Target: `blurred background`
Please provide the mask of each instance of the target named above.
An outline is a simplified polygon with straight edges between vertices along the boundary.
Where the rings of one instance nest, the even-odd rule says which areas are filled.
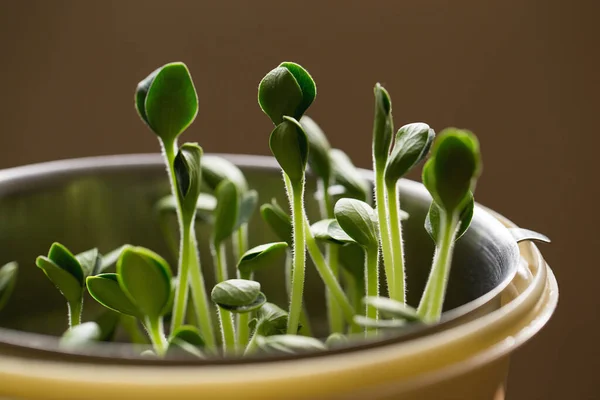
[[[360,167],[369,167],[373,104],[372,86],[379,81],[391,92],[396,127],[414,121],[425,121],[438,131],[449,125],[473,130],[480,138],[485,170],[477,190],[476,199],[525,227],[550,235],[554,243],[541,249],[558,277],[561,294],[558,311],[547,328],[513,357],[508,399],[596,399],[599,366],[598,321],[600,271],[594,254],[600,244],[595,229],[600,223],[596,207],[599,169],[592,162],[597,146],[600,81],[598,2],[522,1],[312,1],[294,2],[272,1],[0,1],[0,168],[57,159],[117,153],[157,152],[158,143],[134,112],[133,95],[136,83],[164,62],[184,60],[193,74],[200,99],[200,116],[185,135],[185,141],[197,141],[209,152],[269,154],[268,135],[273,126],[256,105],[257,86],[263,75],[283,60],[299,62],[310,71],[318,86],[318,96],[309,113],[324,129],[333,145],[345,149]]]

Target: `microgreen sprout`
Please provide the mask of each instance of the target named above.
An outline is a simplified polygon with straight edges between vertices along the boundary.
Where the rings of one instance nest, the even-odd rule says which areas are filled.
[[[15,286],[18,273],[18,264],[15,262],[11,262],[6,264],[0,268],[0,310],[5,306],[13,292]]]

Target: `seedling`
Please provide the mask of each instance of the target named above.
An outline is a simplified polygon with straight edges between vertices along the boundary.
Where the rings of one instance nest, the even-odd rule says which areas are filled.
[[[0,310],[5,306],[14,290],[16,282],[18,271],[18,265],[16,262],[12,262],[5,265],[0,268]]]

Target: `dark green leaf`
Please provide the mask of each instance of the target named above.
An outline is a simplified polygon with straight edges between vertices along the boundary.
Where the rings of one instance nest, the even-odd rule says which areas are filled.
[[[164,315],[167,311],[172,296],[171,283],[171,275],[170,268],[165,260],[157,254],[147,249],[140,247],[129,247],[123,251],[117,263],[117,270],[119,285],[139,311],[146,316],[153,319]]]
[[[417,164],[426,157],[435,136],[433,129],[430,129],[429,125],[422,123],[413,123],[401,127],[397,133],[396,138],[390,158],[388,159],[385,171],[385,178],[388,186],[393,185]]]
[[[211,293],[211,297],[212,301],[220,306],[238,307],[252,304],[256,300],[260,293],[261,286],[259,282],[243,279],[230,279],[219,283],[214,287]]]
[[[330,152],[330,157],[332,164],[333,171],[336,181],[346,189],[345,197],[350,197],[365,201],[370,197],[370,185],[353,164],[349,157],[342,151],[338,149],[332,149]]]
[[[325,346],[330,349],[334,349],[346,347],[348,346],[350,342],[347,336],[344,335],[336,332],[329,335],[325,342]]]
[[[260,209],[262,218],[269,226],[281,241],[286,241],[291,248],[292,245],[292,225],[291,218],[277,203],[273,198],[271,203],[263,204]]]
[[[86,277],[92,275],[98,269],[101,264],[101,257],[99,253],[97,248],[94,248],[78,254],[75,257],[78,261],[82,269],[85,278]]]
[[[546,243],[551,243],[551,240],[546,236],[540,233],[531,230],[520,228],[507,228],[517,242],[526,241],[536,241]]]
[[[112,266],[115,265],[122,252],[126,248],[131,246],[129,244],[125,244],[112,251],[101,257],[101,261],[99,267],[93,274],[96,275],[101,273]]]
[[[136,106],[141,117],[158,136],[165,142],[173,142],[194,120],[198,111],[198,99],[193,82],[186,65],[180,62],[176,62],[165,65],[152,73],[138,85],[136,92]]]
[[[79,262],[75,256],[63,245],[57,242],[54,242],[51,247],[48,254],[48,259],[52,260],[57,266],[69,273],[78,281],[80,282],[80,286],[82,286],[85,278],[83,270]]]
[[[260,349],[268,353],[281,353],[294,354],[326,350],[325,345],[320,341],[311,337],[296,335],[274,335],[265,337],[260,335],[255,339]]]
[[[303,96],[302,101],[297,108],[295,115],[290,115],[297,119],[300,119],[304,113],[310,106],[314,100],[317,94],[315,82],[308,72],[301,65],[291,62],[284,62],[280,64],[280,66],[288,69],[293,74],[302,91]]]
[[[283,116],[296,116],[296,110],[300,108],[304,100],[302,89],[293,74],[285,67],[279,66],[268,73],[260,82],[258,92],[258,98],[259,106],[263,111],[272,121],[276,125],[280,124],[283,120]]]
[[[381,312],[381,314],[390,318],[401,318],[410,321],[414,321],[421,320],[417,313],[417,310],[401,302],[385,297],[366,297],[362,300],[364,304],[375,308]]]
[[[202,172],[200,162],[203,152],[202,148],[195,143],[185,143],[180,148],[174,160],[174,167],[179,195],[184,215],[190,216],[195,212],[200,193],[202,178]]]
[[[0,310],[5,306],[9,299],[14,289],[16,283],[18,272],[18,264],[15,262],[11,262],[6,264],[0,268]]]
[[[272,303],[267,302],[257,311],[258,321],[256,328],[256,333],[263,336],[267,336],[285,334],[287,329],[288,317],[288,313]]]
[[[83,288],[81,284],[72,274],[61,268],[48,258],[40,255],[36,260],[36,265],[43,270],[46,275],[49,279],[63,295],[69,303],[76,303],[80,302],[83,294]]]
[[[429,191],[437,204],[449,213],[453,213],[458,209],[462,209],[465,203],[469,201],[469,193],[474,191],[476,180],[481,171],[479,145],[475,136],[471,132],[452,128],[448,128],[441,132],[433,146],[431,157],[423,169],[423,183]]]
[[[331,147],[325,135],[318,125],[308,116],[303,116],[300,121],[308,140],[309,146],[309,163],[312,169],[317,176],[321,177],[324,181],[329,183],[332,172],[332,169],[330,155]]]
[[[243,193],[241,201],[239,208],[238,218],[236,223],[234,229],[235,230],[239,229],[242,225],[249,223],[250,220],[256,209],[258,202],[258,194],[255,190],[251,190]]]
[[[244,253],[238,263],[237,267],[242,277],[249,277],[251,273],[252,273],[258,269],[270,266],[276,263],[280,259],[283,254],[284,256],[289,245],[285,242],[274,242],[257,246]]]
[[[366,317],[362,315],[354,315],[354,322],[358,325],[367,328],[397,329],[405,327],[408,323],[404,320],[387,320],[381,319],[377,320]]]
[[[391,101],[388,93],[378,82],[374,88],[375,100],[375,112],[373,132],[373,155],[376,163],[384,165],[388,158],[393,136],[393,123],[391,113]]]
[[[213,242],[217,249],[220,243],[231,236],[234,231],[238,219],[239,205],[240,202],[238,189],[233,182],[227,180],[220,183],[216,190],[217,206],[215,210],[213,237]]]
[[[364,202],[354,199],[343,198],[336,203],[334,209],[334,213],[340,227],[353,239],[362,246],[367,247],[378,246],[378,236],[377,217],[374,209]]]
[[[209,188],[214,191],[223,180],[230,180],[237,186],[240,192],[244,192],[249,188],[245,177],[241,170],[238,167],[228,160],[222,157],[213,155],[207,155],[202,158],[201,162],[203,174],[203,179]]]
[[[270,145],[271,151],[281,167],[293,183],[299,183],[304,177],[306,167],[309,153],[308,142],[306,135],[300,124],[295,119],[285,116],[282,121],[272,132],[270,138]]]
[[[437,244],[439,239],[440,219],[441,211],[438,205],[433,200],[425,220],[425,229],[436,244]],[[471,223],[474,211],[474,199],[471,193],[468,201],[464,206],[459,217],[459,224],[456,235],[455,240],[456,241],[461,238],[468,229]]]
[[[259,294],[253,302],[245,305],[238,306],[234,306],[219,304],[219,307],[230,312],[240,314],[248,313],[259,309],[266,303],[267,299],[264,293],[260,292]]]
[[[60,343],[60,348],[75,349],[88,346],[92,342],[99,341],[102,333],[98,324],[94,322],[86,322],[75,326],[66,331],[61,338]]]
[[[88,291],[90,294],[98,303],[111,310],[124,314],[134,316],[141,317],[140,313],[135,305],[123,291],[120,286],[118,281],[117,274],[111,273],[107,273],[89,277],[86,279]]]
[[[335,244],[341,245],[355,242],[340,226],[336,219],[325,219],[314,223],[311,227],[311,232],[316,239],[323,240]]]

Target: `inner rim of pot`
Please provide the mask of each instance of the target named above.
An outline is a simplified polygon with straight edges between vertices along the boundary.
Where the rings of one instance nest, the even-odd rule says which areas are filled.
[[[37,164],[0,171],[0,214],[4,222],[0,229],[0,253],[6,261],[17,260],[21,267],[13,298],[0,315],[0,354],[30,354],[38,358],[57,358],[88,362],[148,364],[220,364],[271,361],[304,357],[314,357],[381,346],[429,334],[497,307],[500,293],[513,278],[519,261],[519,251],[515,241],[502,224],[477,205],[471,227],[456,245],[442,321],[433,325],[415,324],[374,341],[355,343],[348,347],[315,353],[239,358],[219,358],[203,360],[184,357],[159,360],[144,358],[128,343],[100,343],[76,350],[64,350],[59,347],[57,338],[66,328],[66,306],[63,298],[34,263],[36,256],[45,253],[53,241],[60,241],[77,253],[97,245],[102,253],[126,243],[146,246],[163,255],[175,266],[156,221],[152,207],[159,198],[170,193],[162,159],[156,154],[93,157]],[[421,184],[403,179],[400,183],[402,208],[411,215],[403,224],[407,265],[408,304],[417,305],[427,278],[433,255],[433,243],[422,226],[430,201],[430,196]],[[258,191],[260,204],[270,201],[273,196],[284,206],[286,202],[279,166],[272,157],[220,154],[242,168],[251,186]],[[310,261],[307,266],[305,300],[317,332],[324,332],[320,327],[327,322],[324,307],[324,288]],[[283,288],[283,269],[274,267],[260,272],[257,277],[269,299],[285,308],[288,298],[277,288]],[[276,239],[256,213],[250,225],[250,247]],[[205,238],[209,237],[208,227],[200,225],[197,232],[208,286],[213,280],[210,256]],[[314,199],[315,183],[310,174],[307,180],[306,209],[311,222],[318,220],[318,207]],[[84,307],[84,319],[88,321],[87,310],[102,309],[88,298]],[[361,170],[365,177],[372,181],[372,171]]]

